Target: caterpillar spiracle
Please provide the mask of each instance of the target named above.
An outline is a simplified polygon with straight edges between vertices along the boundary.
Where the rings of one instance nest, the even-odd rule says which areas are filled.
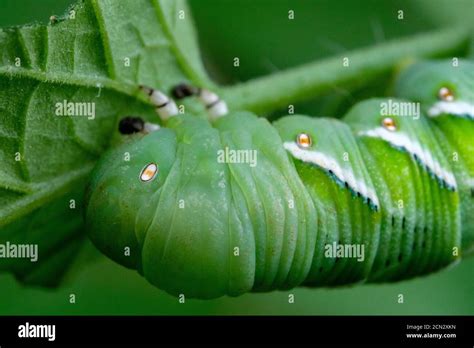
[[[249,112],[227,112],[226,104],[211,92],[200,93],[200,98],[212,112],[211,122],[189,115],[177,115],[174,101],[158,91],[144,88],[157,106],[166,127],[152,127],[106,155],[94,170],[86,195],[86,222],[91,239],[101,251],[124,266],[138,270],[149,282],[173,295],[183,294],[190,298],[216,298],[224,295],[237,296],[250,291],[267,291],[304,286],[331,286],[363,282],[391,282],[430,273],[457,262],[474,249],[474,62],[460,61],[458,68],[445,61],[419,62],[402,73],[396,85],[396,98],[366,100],[355,105],[342,120],[294,115],[284,117],[272,123]],[[229,154],[247,154],[255,150],[255,162],[236,163]],[[406,105],[421,106],[418,114],[404,115],[392,107]],[[181,86],[174,94],[178,98],[198,94]],[[146,126],[129,119],[122,126],[142,131]],[[226,160],[218,160],[224,150]],[[129,161],[124,160],[124,152],[130,155]]]

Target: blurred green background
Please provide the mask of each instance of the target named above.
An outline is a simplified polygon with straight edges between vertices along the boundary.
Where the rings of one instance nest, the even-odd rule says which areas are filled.
[[[190,0],[207,69],[215,80],[223,84],[231,84],[352,49],[459,23],[472,21],[474,1],[468,0],[363,0],[320,0]],[[101,256],[98,262],[91,263],[59,289],[26,288],[16,282],[11,275],[0,274],[0,314],[7,315],[34,314],[123,314],[135,315],[150,314],[291,314],[298,315],[365,314],[369,315],[386,314],[474,314],[474,258],[467,259],[451,269],[425,277],[393,284],[365,285],[335,289],[296,289],[289,292],[277,292],[262,294],[248,294],[238,298],[223,298],[211,301],[187,300],[185,304],[148,284],[141,276]],[[0,27],[18,25],[30,22],[47,22],[50,15],[63,13],[72,0],[0,0]],[[315,114],[324,109],[319,101],[303,105],[297,110]],[[404,21],[398,21],[395,15],[400,8],[404,11]],[[288,293],[295,293],[295,304],[288,304]],[[288,10],[294,10],[295,20],[288,22]],[[232,65],[234,57],[240,57],[240,67],[236,68]],[[69,304],[69,294],[76,294],[76,304]],[[399,293],[404,295],[404,304],[397,303]]]

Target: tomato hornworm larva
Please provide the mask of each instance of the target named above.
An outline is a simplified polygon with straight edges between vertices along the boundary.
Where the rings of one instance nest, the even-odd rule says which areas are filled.
[[[304,286],[331,286],[361,282],[395,281],[429,273],[458,261],[474,247],[473,181],[474,162],[472,108],[474,104],[474,63],[462,60],[457,68],[449,68],[446,62],[425,62],[417,64],[402,73],[397,84],[397,99],[371,99],[356,104],[341,120],[294,115],[281,118],[272,124],[248,112],[223,113],[217,117],[210,115],[211,122],[188,115],[173,116],[170,108],[163,117],[167,126],[109,152],[95,168],[86,196],[86,222],[91,239],[102,252],[123,265],[136,269],[152,284],[172,294],[200,298],[213,298],[225,295],[235,296],[251,291],[266,291]],[[416,112],[399,114],[383,107],[413,104]],[[130,161],[123,161],[124,152],[130,153]],[[195,95],[193,91],[184,90],[182,96]],[[257,165],[248,165],[252,154]]]

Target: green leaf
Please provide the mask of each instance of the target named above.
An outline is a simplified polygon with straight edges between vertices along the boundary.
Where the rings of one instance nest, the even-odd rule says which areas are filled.
[[[5,246],[27,244],[37,248],[34,259],[28,258],[0,258],[0,271],[10,271],[22,282],[29,285],[55,286],[60,283],[68,268],[75,258],[86,237],[83,231],[83,222],[81,216],[78,212],[82,204],[83,189],[79,184],[77,189],[37,209],[22,219],[17,220],[2,228],[0,236],[0,245]]]
[[[121,116],[133,114],[158,122],[155,112],[139,94],[138,85],[143,84],[166,90],[179,82],[187,81],[206,86],[211,85],[201,64],[191,16],[184,0],[136,0],[132,1],[86,0],[76,4],[61,18],[47,26],[36,25],[0,30],[0,164],[0,243],[38,244],[40,261],[33,263],[28,260],[0,260],[0,271],[12,271],[18,279],[27,284],[54,286],[59,283],[73,263],[78,264],[77,254],[84,248],[85,234],[83,230],[81,198],[85,179],[102,152],[109,147]],[[60,117],[55,114],[56,104],[64,102],[93,103],[95,107],[95,119],[83,117]],[[72,198],[76,200],[76,209],[70,210],[69,203]],[[184,13],[184,20],[178,17]]]
[[[4,226],[68,191],[87,175],[102,152],[107,148],[120,116],[134,113],[154,120],[155,115],[151,106],[138,96],[138,83],[168,90],[175,84],[184,80],[190,80],[199,85],[210,85],[200,61],[191,16],[183,0],[136,0],[132,1],[88,0],[76,4],[57,23],[46,26],[28,26],[0,31],[0,161],[0,226]],[[92,120],[82,117],[57,117],[55,104],[64,102],[94,103],[96,117]],[[184,11],[184,19],[179,19],[180,11]]]

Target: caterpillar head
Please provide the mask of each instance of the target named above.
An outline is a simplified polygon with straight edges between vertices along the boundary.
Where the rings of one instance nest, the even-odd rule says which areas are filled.
[[[86,201],[85,218],[90,237],[96,246],[105,254],[123,265],[141,270],[141,247],[144,236],[137,233],[145,231],[151,217],[150,206],[153,200],[159,193],[175,160],[176,146],[176,139],[174,131],[163,128],[124,145],[106,154],[93,171],[86,193]]]
[[[142,136],[134,134],[135,141],[126,144],[110,152],[101,159],[93,173],[87,192],[85,214],[87,230],[93,243],[106,255],[122,265],[135,269],[155,286],[175,296],[183,295],[187,298],[215,298],[226,294],[237,295],[250,290],[254,282],[255,260],[254,235],[241,226],[233,205],[229,203],[231,195],[228,164],[218,160],[218,151],[223,148],[219,131],[211,126],[209,122],[189,115],[171,117],[166,127]],[[234,256],[234,249],[237,245],[240,249],[238,258]],[[237,116],[235,120],[243,120]]]
[[[419,102],[428,116],[434,117],[446,114],[462,117],[474,118],[474,63],[470,61],[460,60],[455,65],[453,61],[431,61],[421,62],[413,65],[406,70],[400,75],[396,84],[396,92],[397,96]]]

